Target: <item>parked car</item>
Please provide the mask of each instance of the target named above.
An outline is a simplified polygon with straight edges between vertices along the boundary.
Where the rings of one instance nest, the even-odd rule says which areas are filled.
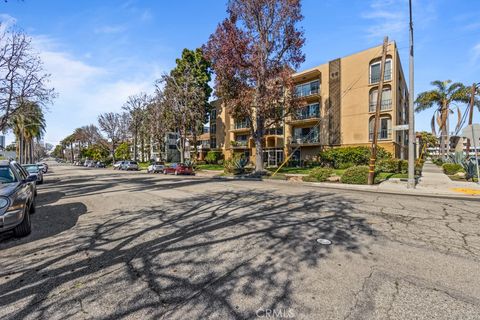
[[[164,174],[187,175],[192,175],[194,174],[193,169],[192,167],[182,163],[174,163],[169,166],[165,167],[163,171]]]
[[[40,167],[40,168],[44,174],[48,172],[48,166],[47,164],[43,162],[40,162],[36,164]]]
[[[125,170],[127,171],[132,170],[139,170],[139,167],[137,162],[135,161],[123,161],[122,165],[120,166],[120,170]]]
[[[95,166],[95,162],[92,160],[85,160],[84,165],[84,167],[93,167]]]
[[[119,169],[120,169],[120,168],[125,161],[117,161],[117,162],[113,164],[113,168],[114,170]]]
[[[36,183],[39,184],[43,184],[43,171],[41,166],[37,164],[23,164],[22,166],[29,174],[30,175],[36,175]]]
[[[102,162],[98,161],[95,165],[96,168],[105,168],[106,166],[106,164]]]
[[[36,175],[28,175],[28,172],[21,167],[18,163],[5,160],[0,160],[0,232],[13,230],[14,235],[19,237],[28,235],[31,231],[31,225],[30,214],[35,212],[35,197],[36,189],[35,182],[37,178]]]
[[[164,171],[165,166],[164,162],[153,162],[153,163],[149,165],[147,169],[147,173],[160,173]]]

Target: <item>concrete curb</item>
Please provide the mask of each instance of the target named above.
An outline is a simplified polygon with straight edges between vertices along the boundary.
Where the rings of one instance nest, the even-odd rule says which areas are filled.
[[[480,201],[480,196],[472,195],[457,195],[442,193],[432,193],[424,192],[417,190],[411,191],[407,191],[407,189],[403,192],[398,192],[391,190],[379,190],[377,185],[373,186],[359,185],[348,185],[331,183],[313,182],[295,182],[279,180],[273,180],[273,179],[269,182],[273,183],[284,184],[298,184],[321,188],[330,189],[349,191],[363,192],[385,194],[393,195],[414,196],[434,198],[450,199],[461,200]]]

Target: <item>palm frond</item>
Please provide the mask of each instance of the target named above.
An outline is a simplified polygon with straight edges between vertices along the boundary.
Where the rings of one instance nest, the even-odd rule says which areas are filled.
[[[415,108],[415,112],[420,112],[428,109],[435,105],[440,105],[441,103],[441,96],[438,91],[434,90],[430,90],[432,91],[428,91],[420,93],[417,97],[415,101],[416,106]]]
[[[453,81],[449,80],[440,81],[442,80],[440,80],[436,80],[431,82],[431,85],[437,87],[438,91],[445,93],[446,91],[447,85]]]

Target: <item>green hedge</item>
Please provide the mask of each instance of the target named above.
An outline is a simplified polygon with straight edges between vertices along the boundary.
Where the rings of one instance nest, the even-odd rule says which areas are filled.
[[[436,159],[432,159],[432,162],[438,166],[442,166],[444,163],[444,161],[440,158],[434,158]]]
[[[345,169],[352,166],[368,165],[371,154],[370,148],[365,146],[360,146],[358,147],[346,147],[334,148],[323,151],[319,153],[319,158],[323,166],[329,166],[338,169]],[[377,159],[388,159],[393,156],[383,148],[379,146],[377,153]]]
[[[376,164],[376,172],[395,173],[407,173],[408,171],[408,161],[404,160],[396,159],[386,159],[382,160],[379,160]]]
[[[308,176],[304,180],[308,181],[323,182],[325,181],[334,174],[334,170],[330,168],[324,168],[318,167],[320,168],[315,168],[311,170]]]
[[[341,177],[341,182],[347,184],[367,184],[368,182],[369,167],[367,166],[356,166],[346,169],[345,171]]]
[[[217,164],[219,160],[221,160],[223,156],[221,152],[219,151],[208,151],[206,157],[205,156],[205,161],[210,164]]]
[[[453,175],[463,170],[463,169],[462,165],[458,164],[450,163],[446,163],[442,165],[442,166],[444,173],[448,175]]]

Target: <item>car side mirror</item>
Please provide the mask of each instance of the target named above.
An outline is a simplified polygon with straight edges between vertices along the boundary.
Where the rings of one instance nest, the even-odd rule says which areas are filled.
[[[36,174],[32,174],[28,176],[26,180],[26,182],[36,182],[37,180],[37,176]]]

